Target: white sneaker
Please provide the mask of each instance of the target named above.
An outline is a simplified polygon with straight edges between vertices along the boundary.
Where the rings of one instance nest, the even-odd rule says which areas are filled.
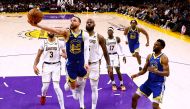
[[[65,91],[69,91],[70,87],[67,81],[64,85],[64,87]]]

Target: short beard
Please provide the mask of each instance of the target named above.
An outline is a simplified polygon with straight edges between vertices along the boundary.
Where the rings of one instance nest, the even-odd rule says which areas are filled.
[[[54,38],[54,34],[49,34],[48,37],[50,38]]]
[[[94,30],[94,27],[87,27],[86,25],[86,29],[89,33],[90,32]]]
[[[160,50],[159,49],[155,49],[152,51],[156,54],[160,52]]]
[[[77,28],[77,26],[70,26],[70,29],[73,30]]]

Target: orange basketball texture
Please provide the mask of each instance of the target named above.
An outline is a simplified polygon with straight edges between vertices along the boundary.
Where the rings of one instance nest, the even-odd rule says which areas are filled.
[[[28,20],[32,21],[36,24],[40,22],[41,21],[43,17],[43,13],[39,10],[36,8],[34,8],[30,10],[27,15],[28,19]]]

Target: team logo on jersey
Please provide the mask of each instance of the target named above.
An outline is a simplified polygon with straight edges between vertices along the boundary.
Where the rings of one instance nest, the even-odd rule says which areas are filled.
[[[157,61],[154,61],[154,60],[150,62],[150,66],[156,68],[154,69],[158,69],[158,65]]]
[[[75,39],[73,39],[70,43],[70,52],[74,54],[77,54],[81,52],[81,42],[79,40]]]
[[[131,33],[130,35],[130,39],[135,39],[136,38],[136,34],[135,33]]]
[[[96,42],[96,40],[89,40],[89,42],[95,44]]]

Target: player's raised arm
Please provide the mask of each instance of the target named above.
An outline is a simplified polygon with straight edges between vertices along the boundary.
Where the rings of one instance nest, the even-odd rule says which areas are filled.
[[[63,37],[70,35],[69,34],[69,30],[67,29],[58,29],[45,26],[44,25],[36,24],[33,22],[29,20],[28,19],[28,23],[32,25],[33,26],[37,27],[41,29],[49,32],[52,33],[59,35]]]

